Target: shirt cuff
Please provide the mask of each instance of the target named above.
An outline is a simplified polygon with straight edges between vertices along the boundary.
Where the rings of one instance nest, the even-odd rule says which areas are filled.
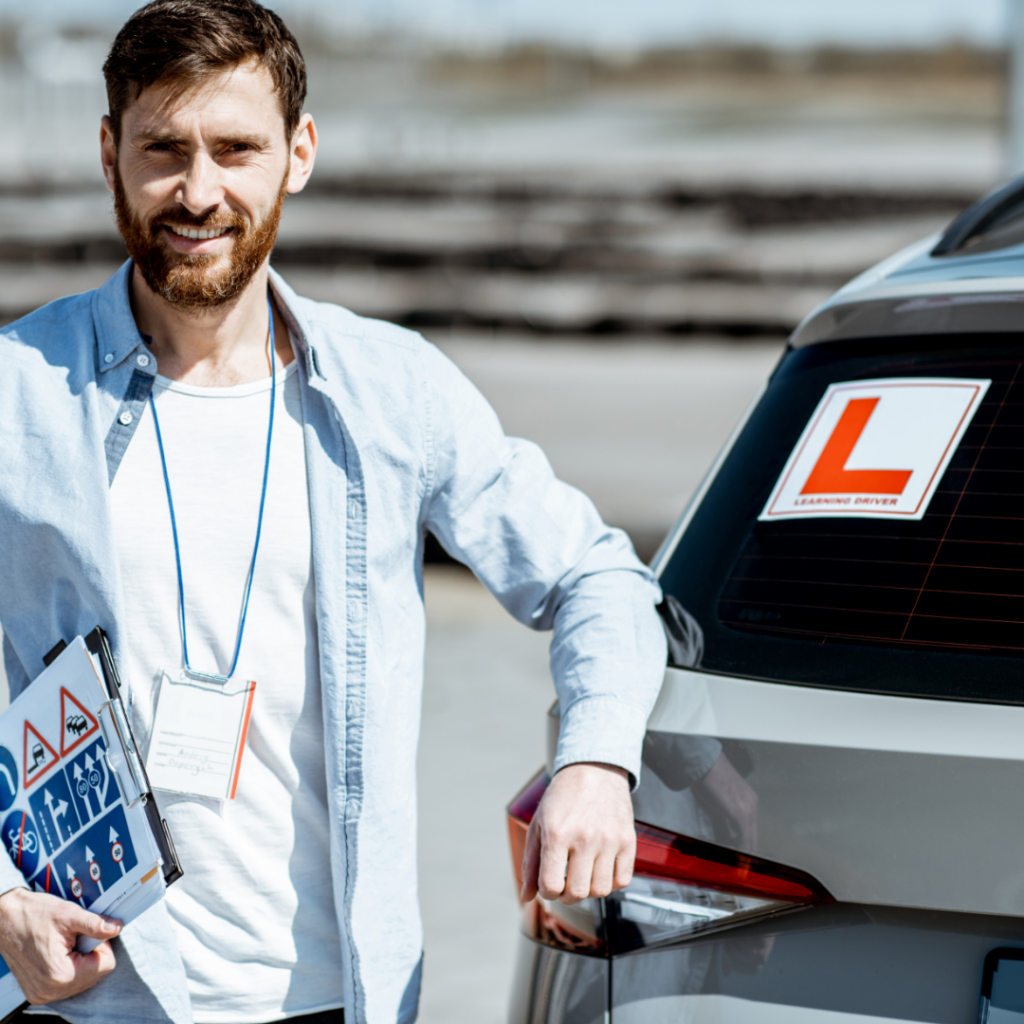
[[[635,789],[640,781],[642,747],[647,723],[647,711],[627,702],[610,697],[586,697],[576,701],[562,712],[558,746],[553,768],[554,773],[571,764],[586,762],[608,764],[623,768],[629,773],[631,789]]]

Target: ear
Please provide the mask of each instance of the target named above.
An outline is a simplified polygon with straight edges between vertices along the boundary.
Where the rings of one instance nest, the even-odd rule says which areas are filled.
[[[300,192],[305,186],[312,172],[318,143],[318,136],[312,116],[307,112],[302,117],[291,140],[290,149],[290,165],[287,190],[290,194]]]
[[[117,150],[114,138],[112,122],[109,115],[104,115],[101,121],[100,141],[101,153],[101,162],[103,173],[108,189],[113,192],[115,188],[115,182],[117,158]]]

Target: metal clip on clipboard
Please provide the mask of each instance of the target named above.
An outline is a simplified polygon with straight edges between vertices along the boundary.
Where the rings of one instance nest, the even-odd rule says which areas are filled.
[[[128,806],[132,807],[141,801],[146,804],[148,788],[143,767],[137,753],[121,702],[116,697],[99,706],[98,717],[107,747],[105,756],[108,766],[117,778]]]
[[[107,745],[107,761],[118,780],[129,807],[141,802],[145,809],[149,825],[163,860],[163,872],[165,883],[170,884],[182,877],[183,873],[166,821],[161,818],[143,762],[138,753],[121,694],[121,681],[106,632],[99,625],[83,639],[87,648],[100,662],[108,700],[99,708],[99,718]]]

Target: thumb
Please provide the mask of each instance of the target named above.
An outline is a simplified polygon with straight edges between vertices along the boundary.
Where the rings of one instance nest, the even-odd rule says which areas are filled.
[[[537,895],[538,889],[537,883],[540,864],[540,830],[538,822],[538,816],[535,815],[528,828],[522,863],[522,888],[520,894],[521,903],[527,903]]]
[[[122,929],[122,923],[114,919],[86,911],[71,904],[66,904],[68,912],[61,923],[68,932],[72,933],[76,936],[81,935],[102,941],[116,937]]]

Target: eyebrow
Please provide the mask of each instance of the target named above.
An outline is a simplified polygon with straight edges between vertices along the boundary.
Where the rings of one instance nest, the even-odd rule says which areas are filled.
[[[136,142],[161,143],[169,145],[178,145],[187,144],[189,140],[185,137],[169,131],[156,129],[140,131],[132,140]],[[247,143],[265,149],[269,144],[269,138],[260,134],[230,134],[216,137],[211,141],[217,146],[241,143]]]

